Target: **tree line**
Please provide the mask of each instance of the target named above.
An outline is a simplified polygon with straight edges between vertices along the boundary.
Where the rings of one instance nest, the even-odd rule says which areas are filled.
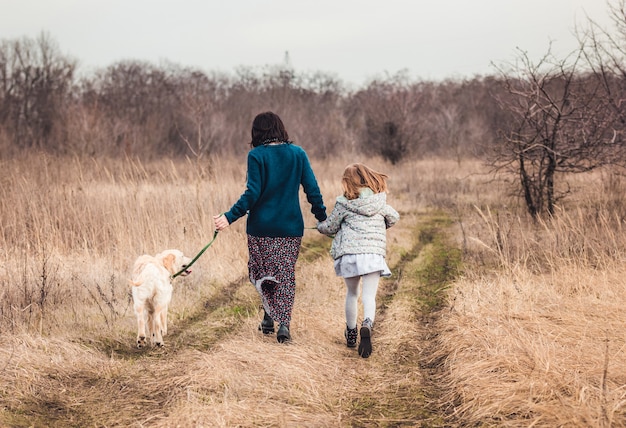
[[[493,138],[498,108],[489,94],[495,82],[492,78],[441,82],[411,81],[408,76],[400,74],[372,81],[364,88],[349,92],[340,80],[326,73],[296,73],[287,62],[258,69],[241,67],[231,74],[210,73],[169,63],[156,65],[138,61],[124,61],[113,64],[88,76],[79,76],[76,61],[61,54],[57,45],[48,35],[42,34],[37,38],[0,41],[0,143],[4,153],[36,148],[58,153],[118,156],[204,156],[212,154],[239,154],[247,149],[251,119],[262,110],[275,110],[285,120],[293,140],[306,146],[313,155],[323,157],[350,150],[364,151],[382,156],[394,163],[411,156],[474,156],[479,143]]]
[[[273,110],[283,117],[293,141],[305,147],[311,156],[321,158],[348,153],[379,155],[393,164],[418,157],[481,158],[496,171],[517,176],[517,187],[531,215],[553,214],[556,202],[566,193],[557,183],[560,173],[583,172],[610,164],[623,166],[626,160],[624,135],[626,116],[623,104],[626,99],[626,0],[617,0],[608,5],[616,28],[607,31],[591,21],[578,35],[581,48],[564,58],[555,57],[548,48],[546,55],[535,63],[521,50],[515,62],[496,67],[495,74],[458,80],[424,81],[400,73],[373,80],[360,89],[348,89],[335,76],[321,72],[297,73],[287,62],[260,68],[241,67],[229,74],[203,71],[170,63],[154,64],[138,61],[121,61],[87,75],[80,75],[76,60],[62,54],[54,39],[43,33],[39,37],[0,41],[0,154],[5,157],[36,149],[52,153],[94,156],[183,157],[205,158],[215,155],[241,155],[249,149],[249,129],[252,118],[261,111]]]

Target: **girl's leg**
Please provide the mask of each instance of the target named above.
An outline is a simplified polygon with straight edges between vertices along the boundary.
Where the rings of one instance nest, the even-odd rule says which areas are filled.
[[[363,274],[362,295],[364,318],[365,319],[369,318],[373,324],[375,319],[376,309],[376,297],[378,285],[380,277],[380,272],[374,272],[364,275]]]
[[[358,352],[361,357],[368,358],[372,352],[372,341],[371,343],[372,328],[375,317],[376,309],[376,295],[380,276],[380,272],[375,272],[369,274],[363,275],[362,297],[364,317],[360,330],[360,341],[358,347]]]
[[[359,287],[360,277],[356,276],[357,277],[344,278],[346,285],[347,292],[345,302],[345,308],[346,324],[349,329],[355,329],[357,324],[358,306]]]

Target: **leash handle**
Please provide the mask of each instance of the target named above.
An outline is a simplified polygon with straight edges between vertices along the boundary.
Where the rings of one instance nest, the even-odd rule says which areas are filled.
[[[172,279],[176,278],[178,276],[184,272],[195,263],[195,262],[212,244],[215,240],[218,234],[218,230],[215,230],[214,233],[212,240],[192,259],[190,263],[178,272],[172,275]]]

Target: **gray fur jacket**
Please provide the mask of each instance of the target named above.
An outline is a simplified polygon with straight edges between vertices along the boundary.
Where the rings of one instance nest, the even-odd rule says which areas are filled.
[[[363,188],[358,199],[349,200],[343,196],[337,197],[335,206],[332,212],[325,221],[318,223],[317,228],[320,233],[327,235],[335,235],[330,252],[332,258],[337,259],[346,254],[378,254],[386,257],[386,229],[394,225],[399,219],[399,213],[386,203],[386,193],[374,193],[370,188]]]

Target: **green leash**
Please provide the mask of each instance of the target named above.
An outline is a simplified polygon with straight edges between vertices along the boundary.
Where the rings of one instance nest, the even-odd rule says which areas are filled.
[[[184,272],[195,263],[195,262],[212,244],[215,240],[218,234],[218,230],[215,230],[213,237],[213,238],[196,256],[192,259],[190,263],[178,272],[171,276],[172,280]]]
[[[218,230],[215,230],[212,240],[193,258],[189,264],[178,272],[172,275],[171,278],[173,279],[180,275],[184,272],[195,263],[200,256],[212,245],[216,238],[218,234]],[[309,227],[305,229],[318,229],[315,227]]]

